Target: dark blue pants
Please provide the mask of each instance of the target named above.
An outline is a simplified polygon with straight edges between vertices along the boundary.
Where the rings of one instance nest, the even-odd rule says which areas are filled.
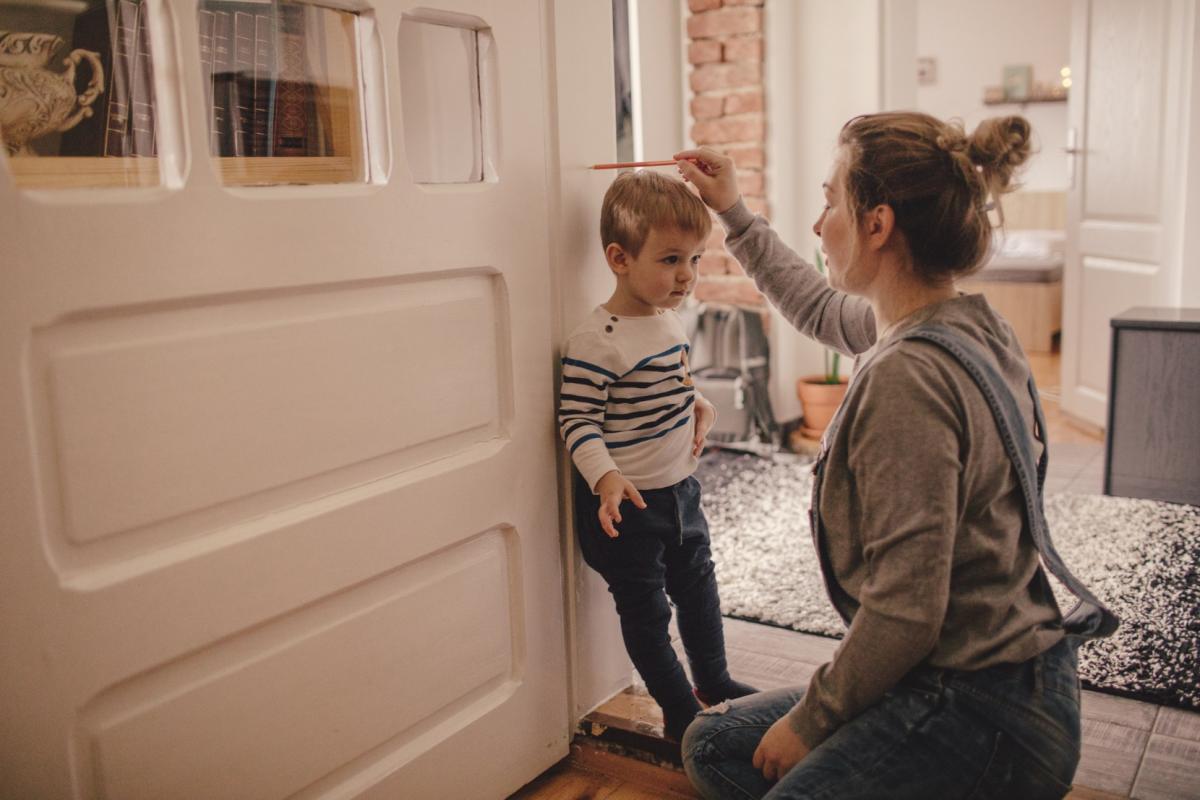
[[[701,488],[692,476],[670,487],[640,492],[648,507],[640,510],[626,499],[621,505],[622,522],[616,525],[620,535],[612,539],[601,529],[598,518],[599,499],[577,473],[574,493],[577,535],[585,562],[604,578],[614,599],[626,650],[653,698],[664,708],[693,703],[691,686],[672,648],[668,627],[671,615],[668,596],[676,607],[678,628],[696,685],[702,690],[720,687],[728,680],[720,605],[710,547],[708,527],[700,506]]]
[[[1080,736],[1079,695],[1075,647],[1065,639],[1046,652],[1026,662],[970,672],[918,668],[876,704],[843,726],[772,786],[752,764],[752,756],[765,731],[800,701],[804,688],[772,690],[724,703],[698,715],[683,739],[683,756],[688,777],[707,800],[768,798],[772,800],[893,798],[990,800],[1060,798],[1067,793],[1079,758]]]

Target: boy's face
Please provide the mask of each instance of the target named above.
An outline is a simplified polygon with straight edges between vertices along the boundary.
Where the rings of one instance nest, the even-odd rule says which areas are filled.
[[[639,313],[650,314],[659,309],[676,309],[682,304],[694,286],[700,257],[705,248],[705,237],[671,227],[651,228],[637,257],[633,258],[617,244],[610,244],[606,250],[609,265],[617,276],[618,289],[630,306]]]

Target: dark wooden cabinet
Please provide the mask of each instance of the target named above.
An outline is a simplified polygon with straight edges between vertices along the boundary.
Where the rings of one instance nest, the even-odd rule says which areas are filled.
[[[1112,341],[1104,488],[1106,494],[1200,505],[1200,308],[1131,308],[1111,320]]]

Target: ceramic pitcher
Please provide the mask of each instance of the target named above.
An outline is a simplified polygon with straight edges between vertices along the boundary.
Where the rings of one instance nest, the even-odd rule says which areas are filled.
[[[51,57],[65,42],[60,36],[45,33],[0,31],[0,137],[9,155],[35,155],[28,146],[31,141],[53,132],[65,132],[94,113],[91,106],[104,89],[103,67],[98,53],[76,48],[63,60],[64,72],[54,72],[48,68]],[[75,85],[77,68],[81,61],[87,61],[91,71],[91,77],[84,91],[78,94]]]

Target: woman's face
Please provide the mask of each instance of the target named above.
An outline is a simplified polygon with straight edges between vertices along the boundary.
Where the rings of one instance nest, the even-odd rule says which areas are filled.
[[[839,155],[832,164],[826,181],[822,185],[824,196],[824,207],[812,230],[820,239],[831,287],[845,291],[851,290],[846,280],[852,270],[852,263],[857,247],[858,230],[852,216],[845,185],[845,172],[843,156]]]

